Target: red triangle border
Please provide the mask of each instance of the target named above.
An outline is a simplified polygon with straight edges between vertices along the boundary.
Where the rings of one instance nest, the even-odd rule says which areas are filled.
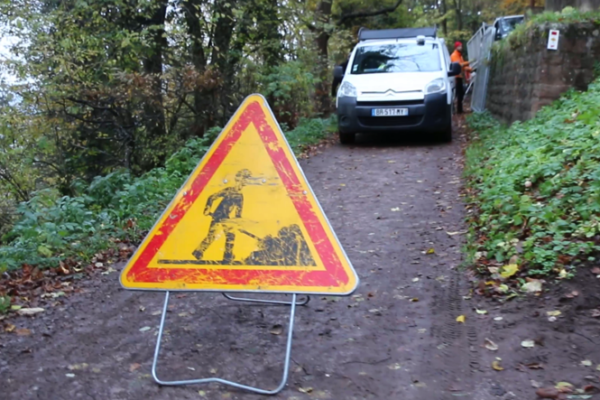
[[[303,187],[275,133],[267,121],[265,112],[258,101],[251,101],[246,107],[239,118],[219,144],[192,183],[189,192],[178,202],[169,216],[157,229],[162,234],[153,236],[127,274],[127,280],[131,283],[156,283],[174,281],[195,285],[200,285],[205,282],[209,282],[211,287],[216,285],[231,286],[247,285],[256,282],[265,282],[266,289],[271,286],[315,287],[338,287],[347,285],[350,279],[349,274],[353,272],[351,265],[346,271],[335,249],[308,198],[303,192]],[[203,190],[246,128],[250,123],[254,124],[277,171],[323,263],[325,270],[310,271],[284,270],[269,270],[185,268],[147,268],[153,258]]]

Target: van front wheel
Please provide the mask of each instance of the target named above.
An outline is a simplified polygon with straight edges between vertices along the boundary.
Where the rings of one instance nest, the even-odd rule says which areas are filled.
[[[344,145],[348,144],[352,144],[355,142],[355,138],[356,134],[354,133],[345,133],[339,132],[339,136],[341,144],[345,144]]]

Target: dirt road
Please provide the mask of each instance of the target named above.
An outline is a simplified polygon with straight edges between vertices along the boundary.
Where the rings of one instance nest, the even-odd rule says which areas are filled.
[[[358,399],[440,399],[469,390],[468,375],[477,353],[465,351],[473,334],[468,323],[458,325],[454,319],[462,313],[461,286],[455,269],[461,261],[461,235],[449,236],[446,232],[462,231],[463,208],[459,196],[460,181],[459,140],[450,145],[391,140],[384,138],[363,138],[354,148],[336,145],[302,163],[302,167],[360,277],[362,283],[352,298],[313,298],[309,305],[297,310],[289,385],[277,398]],[[163,294],[123,291],[118,284],[118,271],[82,284],[86,290],[34,319],[19,319],[15,325],[31,329],[31,336],[1,336],[1,361],[2,399],[201,399],[243,399],[255,396],[210,385],[178,388],[159,388],[149,376]],[[268,387],[275,386],[280,375],[288,316],[286,308],[235,304],[215,294],[175,294],[168,317],[167,336],[159,372],[165,379],[219,376]]]
[[[461,257],[463,223],[464,207],[460,197],[461,178],[461,130],[457,131],[452,145],[362,137],[354,147],[335,145],[300,163],[362,281],[356,293],[349,298],[316,297],[305,307],[297,308],[290,377],[286,389],[275,398],[288,399],[367,399],[440,400],[460,398],[478,400],[515,398],[514,394],[495,381],[495,372],[489,366],[495,355],[482,354],[482,338],[492,330],[506,328],[503,321],[494,326],[488,314],[484,331],[472,304],[463,298],[469,291],[464,272],[457,272]],[[163,295],[121,290],[117,276],[123,265],[115,265],[115,271],[81,283],[84,292],[59,301],[59,305],[34,318],[17,318],[13,324],[30,330],[31,335],[0,334],[0,399],[61,399],[132,400],[185,399],[252,399],[260,396],[217,386],[158,387],[151,379],[150,371]],[[238,304],[209,293],[173,295],[168,315],[166,338],[158,374],[166,380],[216,376],[270,388],[276,386],[280,378],[287,325],[287,308]],[[455,320],[459,315],[468,316],[463,324]],[[529,391],[518,399],[536,397]],[[514,341],[506,331],[504,337]]]

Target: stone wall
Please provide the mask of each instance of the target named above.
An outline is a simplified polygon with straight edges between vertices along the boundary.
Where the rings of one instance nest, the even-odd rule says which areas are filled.
[[[486,102],[486,107],[494,116],[507,123],[511,123],[517,120],[524,121],[532,118],[540,108],[551,103],[571,87],[581,90],[586,90],[588,85],[595,77],[595,68],[600,59],[600,26],[589,22],[565,26],[549,25],[535,27],[524,33],[509,36],[506,41],[495,45],[492,51],[489,83]],[[559,51],[547,50],[548,33],[549,29],[560,29]]]
[[[600,9],[600,0],[546,0],[545,6],[547,11],[560,11],[568,6],[576,8],[582,11],[588,11]]]

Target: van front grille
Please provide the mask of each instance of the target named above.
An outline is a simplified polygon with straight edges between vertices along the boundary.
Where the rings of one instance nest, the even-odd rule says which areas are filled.
[[[398,106],[419,105],[423,105],[425,100],[421,99],[419,100],[407,100],[385,101],[358,101],[356,106],[371,107],[391,107]]]
[[[419,124],[422,120],[424,116],[408,116],[404,117],[359,117],[358,120],[361,125],[368,127],[407,126],[415,125]]]

